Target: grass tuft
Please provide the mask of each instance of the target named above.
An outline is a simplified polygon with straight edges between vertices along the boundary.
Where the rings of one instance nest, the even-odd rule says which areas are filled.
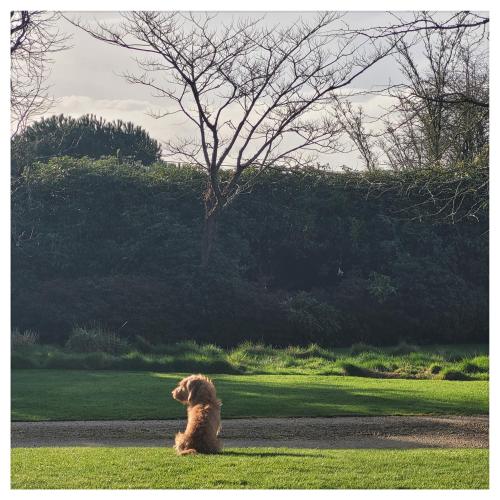
[[[228,350],[212,344],[199,344],[193,341],[168,344],[152,344],[139,336],[124,352],[113,349],[95,350],[87,352],[75,352],[71,349],[39,344],[33,345],[13,346],[12,363],[13,368],[59,368],[127,370],[138,371],[202,372],[235,374],[239,373],[252,374],[351,375],[368,377],[411,378],[424,379],[440,377],[443,371],[450,370],[463,373],[465,380],[488,380],[489,358],[485,347],[472,346],[442,347],[438,346],[418,347],[401,344],[395,347],[377,348],[363,344],[357,344],[351,348],[339,348],[331,349],[314,344],[281,348],[247,342]],[[446,361],[453,357],[456,361]]]

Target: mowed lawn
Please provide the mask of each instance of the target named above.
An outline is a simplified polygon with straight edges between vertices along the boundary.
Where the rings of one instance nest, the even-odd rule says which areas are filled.
[[[463,381],[384,379],[338,376],[281,375],[217,375],[212,376],[223,404],[222,409],[223,418],[299,416],[446,414],[469,415],[488,413],[488,381]],[[170,374],[146,372],[55,370],[12,370],[12,419],[16,421],[126,419],[165,419],[184,417],[185,409],[171,398],[171,391],[184,374]]]
[[[488,450],[478,449],[351,450],[331,450],[258,448],[228,449],[222,455],[177,457],[172,449],[158,448],[18,448],[12,450],[11,486],[16,489],[80,489],[91,488],[104,489],[207,488],[285,488],[289,489],[350,488],[488,488]]]

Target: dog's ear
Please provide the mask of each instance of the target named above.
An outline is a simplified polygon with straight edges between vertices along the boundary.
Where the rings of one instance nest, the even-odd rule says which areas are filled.
[[[190,404],[191,403],[196,400],[198,394],[203,384],[203,381],[198,379],[194,379],[194,380],[189,381],[186,387],[188,392],[188,396],[187,400]]]

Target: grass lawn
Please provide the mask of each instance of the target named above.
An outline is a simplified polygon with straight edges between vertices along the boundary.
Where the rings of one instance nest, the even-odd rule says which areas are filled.
[[[164,488],[168,489],[201,488],[270,488],[302,489],[337,488],[461,488],[488,488],[488,450],[477,449],[359,450],[328,450],[268,448],[227,449],[222,455],[177,457],[172,449],[160,448],[18,448],[12,450],[11,484],[14,489],[88,489],[125,489],[138,488],[147,489]]]
[[[213,376],[219,395],[223,402],[222,418],[253,417],[362,415],[483,414],[488,413],[488,381],[464,381],[385,379],[339,376],[279,375],[228,375],[218,374]],[[184,417],[185,409],[171,398],[171,391],[183,374],[169,374],[150,372],[140,372],[38,369],[34,370],[12,370],[12,419],[18,421],[56,420],[139,419],[163,419]]]

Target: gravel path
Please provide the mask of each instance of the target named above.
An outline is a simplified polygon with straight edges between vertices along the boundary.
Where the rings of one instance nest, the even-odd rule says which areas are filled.
[[[403,417],[398,416],[378,417],[287,418],[264,418],[223,420],[221,436],[225,447],[285,447],[308,448],[423,448],[428,447],[451,448],[488,448],[488,416],[463,417],[459,416],[436,417],[428,416]],[[84,421],[50,422],[12,422],[11,427],[11,447],[85,446],[172,446],[174,434],[185,427],[185,420],[143,421]]]

